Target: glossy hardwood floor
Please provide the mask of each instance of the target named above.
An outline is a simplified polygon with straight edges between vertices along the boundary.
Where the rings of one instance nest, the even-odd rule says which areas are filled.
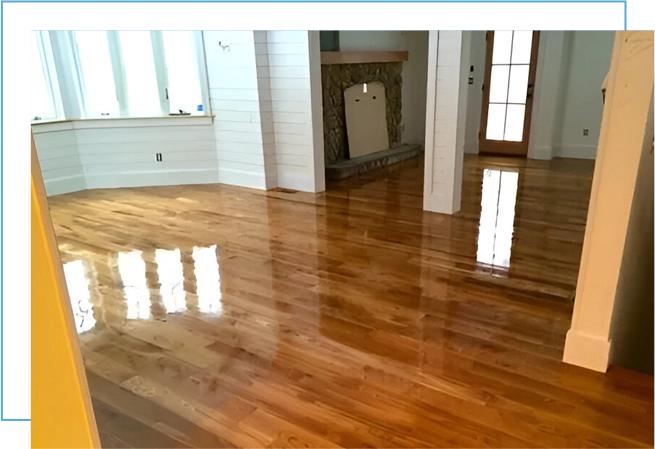
[[[223,185],[180,186],[87,191],[49,198],[76,318],[101,438],[105,447],[538,447],[653,446],[653,377],[616,368],[603,375],[559,362],[569,324],[593,168],[590,162],[567,160],[541,162],[512,159],[467,157],[465,161],[462,211],[453,217],[422,212],[422,162],[415,159],[353,179],[329,184],[326,194],[314,195],[281,191],[264,192]]]

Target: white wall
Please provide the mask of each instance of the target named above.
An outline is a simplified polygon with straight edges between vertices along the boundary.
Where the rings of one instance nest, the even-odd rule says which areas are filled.
[[[609,68],[614,36],[614,31],[573,31],[569,42],[570,50],[568,55],[566,85],[562,87],[560,94],[563,99],[563,109],[561,117],[559,141],[555,148],[554,156],[574,158],[594,159],[598,143],[603,105],[602,100],[601,87]],[[589,130],[589,136],[582,136],[585,128]]]
[[[218,165],[218,182],[262,189],[266,189],[266,178],[261,113],[271,112],[260,108],[258,79],[254,35],[253,31],[204,31],[204,40],[212,111],[216,115],[214,128]],[[229,51],[220,47],[219,42],[223,45],[229,45]]]
[[[410,53],[408,61],[403,62],[402,115],[402,124],[404,128],[401,137],[401,142],[423,144],[425,137],[425,116],[428,52],[428,31],[340,31],[340,51],[401,51],[406,50]]]
[[[118,120],[104,122],[97,120],[73,122],[80,158],[83,168],[87,189],[160,185],[195,184],[217,182],[217,159],[213,129],[210,118],[185,118],[154,119],[135,122]],[[156,161],[155,153],[162,153],[162,162]]]
[[[549,159],[559,157],[594,159],[598,143],[602,109],[602,100],[601,87],[609,68],[614,31],[543,31],[540,35],[539,50],[528,157],[536,159]],[[589,136],[582,136],[585,128],[589,130]]]
[[[478,141],[482,109],[483,93],[482,87],[484,82],[485,70],[486,44],[486,31],[472,31],[470,34],[470,61],[469,66],[465,68],[467,72],[467,77],[473,77],[473,84],[468,85],[465,139],[464,150],[465,153],[474,154],[478,154]],[[474,66],[474,71],[470,73],[470,66]]]
[[[48,196],[55,195],[84,189],[186,184],[213,183],[218,182],[216,144],[214,138],[214,128],[210,117],[176,117],[133,120],[85,120],[35,125],[32,127]],[[156,162],[155,153],[163,153],[163,162]]]
[[[37,147],[39,159],[46,188],[46,192],[48,196],[83,190],[86,186],[82,166],[79,155],[76,138],[72,123],[59,124],[53,123],[51,124],[42,124],[37,127],[33,127],[35,143]]]

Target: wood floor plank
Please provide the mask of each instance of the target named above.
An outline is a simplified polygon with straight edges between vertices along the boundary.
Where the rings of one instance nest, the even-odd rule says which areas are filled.
[[[653,447],[653,377],[612,366],[606,375],[561,363],[566,333],[569,329],[593,171],[593,161],[559,160],[545,161],[469,156],[465,158],[461,211],[451,217],[422,211],[423,163],[417,158],[328,185],[326,193],[312,194],[275,189],[267,192],[224,185],[171,186],[84,191],[48,198],[63,262],[77,268],[68,272],[68,283],[102,443],[106,447]],[[515,210],[503,229],[480,218],[492,205],[482,204],[485,170],[505,170],[519,173]],[[503,242],[494,237],[503,233],[511,237]]]

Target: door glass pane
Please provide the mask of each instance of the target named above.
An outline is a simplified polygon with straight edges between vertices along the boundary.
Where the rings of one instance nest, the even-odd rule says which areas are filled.
[[[492,58],[492,64],[509,64],[510,62],[512,42],[512,31],[495,31],[494,34],[494,40]]]
[[[511,61],[512,64],[530,64],[533,31],[515,31],[513,38],[513,45]]]
[[[522,141],[525,110],[525,105],[515,105],[509,104],[507,107],[507,114],[505,128],[504,140],[509,141],[516,141],[518,142]]]
[[[119,109],[115,86],[107,35],[106,31],[76,31],[74,34],[78,52],[83,81],[83,95],[85,112],[87,117],[113,116],[119,116]]]
[[[130,116],[161,116],[161,109],[151,40],[150,31],[119,31],[121,50],[127,84],[127,92]]]
[[[491,140],[503,140],[505,118],[506,104],[489,104],[487,124],[486,135],[486,139]]]
[[[510,65],[494,65],[491,72],[490,89],[489,102],[494,103],[503,103],[507,102],[508,81]]]
[[[162,31],[163,36],[169,92],[170,112],[178,114],[180,110],[191,113],[202,112],[202,98],[196,47],[192,31]]]
[[[511,73],[509,87],[509,93],[507,98],[507,102],[512,103],[525,103],[526,101],[527,90],[529,71],[529,65],[511,65]]]

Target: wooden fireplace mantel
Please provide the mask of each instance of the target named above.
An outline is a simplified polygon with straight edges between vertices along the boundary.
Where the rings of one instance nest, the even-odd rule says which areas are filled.
[[[408,51],[323,51],[321,54],[321,65],[347,64],[380,63],[400,62],[408,60]]]

